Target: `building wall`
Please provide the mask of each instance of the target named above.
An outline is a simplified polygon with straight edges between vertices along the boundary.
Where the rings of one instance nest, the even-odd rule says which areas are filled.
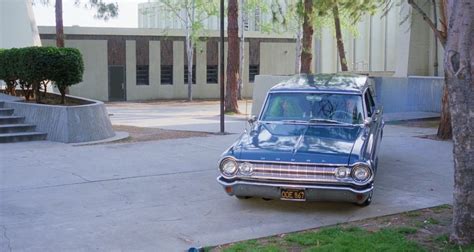
[[[125,99],[130,101],[156,99],[186,99],[188,95],[188,85],[184,83],[185,57],[184,36],[168,36],[153,33],[141,34],[142,29],[131,30],[115,29],[115,36],[107,28],[101,33],[98,28],[65,28],[66,46],[78,48],[84,56],[85,70],[82,82],[70,88],[71,94],[103,101],[111,100],[111,86],[109,72],[109,66],[124,66],[125,76],[124,87]],[[242,97],[247,98],[252,97],[254,84],[249,82],[249,64],[258,65],[259,73],[290,75],[294,73],[294,45],[291,38],[281,38],[255,37],[248,38],[245,44],[244,59]],[[218,58],[220,48],[218,38],[212,37],[207,41],[198,43],[195,50],[196,84],[192,85],[194,99],[217,99],[220,95],[220,85],[216,83],[207,83],[207,72],[208,58],[212,61],[208,64],[220,66]],[[171,85],[161,82],[161,64],[173,65],[173,81]],[[137,66],[148,66],[148,85],[137,84]],[[44,45],[55,46],[54,29],[41,34]],[[225,45],[225,59],[227,62],[227,41]],[[215,43],[209,48],[208,43]],[[74,33],[70,30],[80,30]],[[162,46],[169,43],[169,47]]]
[[[36,25],[34,14],[32,8],[31,0],[0,0],[0,48],[7,48],[33,46],[41,46],[41,43],[37,26]]]
[[[108,101],[108,74],[107,51],[107,40],[67,40],[64,44],[68,47],[76,48],[80,50],[82,54],[84,63],[84,70],[83,81],[80,83],[70,87],[70,94],[87,98],[104,101]],[[43,46],[56,46],[56,40],[42,40]]]

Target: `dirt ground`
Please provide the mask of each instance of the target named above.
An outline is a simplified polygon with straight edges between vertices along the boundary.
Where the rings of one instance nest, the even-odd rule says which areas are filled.
[[[128,138],[118,141],[112,143],[129,143],[147,141],[151,141],[171,139],[185,138],[198,137],[205,137],[211,135],[210,133],[200,132],[186,131],[164,130],[166,129],[152,128],[139,127],[120,125],[113,125],[114,131],[123,131],[128,132],[130,136]]]

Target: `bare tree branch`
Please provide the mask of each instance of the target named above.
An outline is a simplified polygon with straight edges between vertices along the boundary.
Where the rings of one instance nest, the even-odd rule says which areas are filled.
[[[435,35],[438,39],[443,47],[444,49],[446,44],[446,39],[443,35],[437,28],[434,24],[432,20],[430,18],[414,1],[415,0],[408,0],[408,4],[420,14],[425,22],[426,22],[433,31]]]

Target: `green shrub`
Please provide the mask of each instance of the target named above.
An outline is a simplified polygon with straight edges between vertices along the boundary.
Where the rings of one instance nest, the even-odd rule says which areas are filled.
[[[2,80],[6,83],[7,87],[6,92],[15,95],[15,90],[18,83],[18,67],[19,63],[18,58],[19,49],[14,48],[6,50],[4,49],[0,50],[0,80]]]
[[[14,90],[18,82],[24,93],[27,101],[31,95],[31,89],[34,91],[36,102],[40,102],[41,96],[40,89],[43,85],[46,93],[46,86],[49,81],[53,81],[61,93],[62,98],[60,102],[64,103],[65,91],[67,87],[81,82],[84,69],[84,66],[81,53],[77,49],[69,48],[43,47],[24,47],[26,48],[0,50],[0,79],[6,81],[9,90]]]
[[[70,48],[58,48],[58,53],[55,58],[53,66],[55,66],[51,70],[51,76],[50,80],[54,81],[60,92],[62,97],[62,103],[64,103],[64,99],[66,88],[70,86],[81,82],[82,80],[84,69],[84,65],[81,53],[78,49]]]

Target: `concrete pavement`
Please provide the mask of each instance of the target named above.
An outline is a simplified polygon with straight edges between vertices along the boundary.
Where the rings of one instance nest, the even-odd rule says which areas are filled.
[[[125,144],[113,144],[76,147],[59,143],[41,142],[2,144],[0,154],[0,251],[85,251],[94,250],[182,251],[191,246],[212,245],[300,230],[438,205],[452,202],[453,170],[451,143],[419,138],[415,135],[434,134],[436,130],[386,125],[380,155],[380,160],[373,205],[363,208],[343,203],[264,201],[260,199],[239,200],[226,195],[214,179],[218,175],[216,164],[219,155],[238,135],[230,135]]]
[[[123,125],[141,127],[146,127],[189,131],[220,132],[219,101],[200,101],[191,103],[174,101],[167,102],[149,103],[137,103],[133,102],[119,103],[108,103],[107,106],[112,124],[117,125]],[[252,101],[239,101],[240,115],[225,115],[225,131],[229,133],[241,133],[246,125],[247,118],[249,117],[252,105]]]

